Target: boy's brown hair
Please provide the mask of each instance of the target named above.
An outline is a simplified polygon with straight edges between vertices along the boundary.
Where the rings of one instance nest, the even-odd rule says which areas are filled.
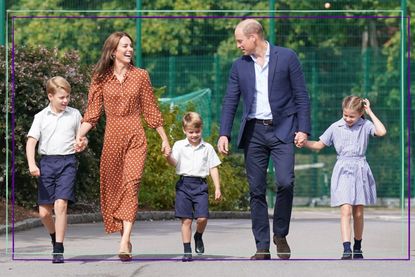
[[[198,113],[194,112],[187,112],[183,117],[182,121],[182,125],[183,129],[189,128],[196,129],[202,128],[203,124],[202,118],[201,117]]]
[[[64,78],[60,76],[56,76],[51,78],[47,81],[46,87],[46,91],[48,95],[49,94],[53,95],[57,93],[58,89],[62,89],[66,91],[69,95],[71,92],[71,87],[68,81]]]

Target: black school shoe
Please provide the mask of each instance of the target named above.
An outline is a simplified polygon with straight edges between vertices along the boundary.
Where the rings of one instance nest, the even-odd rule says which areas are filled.
[[[60,263],[64,263],[64,257],[62,253],[53,253],[52,258],[52,263],[56,264]]]
[[[362,259],[364,258],[362,253],[363,253],[361,249],[357,250],[353,250],[353,259]]]
[[[185,253],[182,258],[182,262],[189,262],[193,261],[192,254],[190,253]]]
[[[52,263],[56,264],[60,263],[64,263],[64,255],[63,257],[64,250],[63,245],[60,247],[55,244],[54,247],[52,255]]]
[[[203,254],[205,250],[204,248],[204,244],[202,238],[196,238],[196,234],[194,235],[195,245],[195,252],[198,254]]]
[[[351,250],[349,251],[344,251],[342,256],[341,259],[342,260],[351,260],[352,258],[352,252]]]

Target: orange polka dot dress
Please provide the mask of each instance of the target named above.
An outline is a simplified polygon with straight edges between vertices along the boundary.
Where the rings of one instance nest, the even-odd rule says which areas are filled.
[[[105,231],[111,233],[122,230],[122,221],[135,222],[138,206],[138,191],[146,157],[146,139],[141,120],[143,116],[149,127],[156,128],[163,125],[163,119],[156,100],[147,71],[130,65],[121,83],[112,71],[104,76],[102,81],[93,80],[89,90],[88,105],[84,115],[83,122],[88,122],[95,127],[104,109],[106,118],[105,134],[100,164],[100,199]]]

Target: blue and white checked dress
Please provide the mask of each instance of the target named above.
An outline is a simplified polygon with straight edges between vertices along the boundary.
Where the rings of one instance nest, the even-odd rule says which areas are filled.
[[[327,146],[334,145],[337,155],[337,161],[334,167],[331,179],[331,207],[338,206],[343,204],[360,205],[368,205],[375,204],[376,200],[376,184],[370,168],[365,156],[370,135],[374,136],[375,130],[375,126],[371,121],[361,118],[351,127],[347,125],[343,118],[334,123],[320,136],[320,140]]]

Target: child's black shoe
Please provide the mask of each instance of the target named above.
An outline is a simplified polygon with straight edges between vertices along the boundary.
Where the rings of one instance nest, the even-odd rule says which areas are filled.
[[[201,237],[196,236],[196,234],[194,235],[195,245],[195,252],[199,254],[203,254],[204,252],[204,245],[203,241]]]
[[[63,257],[64,250],[63,243],[59,243],[57,241],[54,245],[53,249],[52,258],[52,263],[64,263],[64,255]]]
[[[351,250],[349,251],[344,251],[342,256],[341,259],[344,260],[351,260],[352,258],[352,252]]]
[[[193,261],[192,254],[190,253],[185,253],[182,258],[182,262],[189,262]]]
[[[57,263],[64,263],[64,257],[62,253],[53,253],[52,259],[52,263],[56,264]]]
[[[354,249],[353,252],[353,259],[362,259],[364,258],[362,253],[363,253],[361,249]]]

